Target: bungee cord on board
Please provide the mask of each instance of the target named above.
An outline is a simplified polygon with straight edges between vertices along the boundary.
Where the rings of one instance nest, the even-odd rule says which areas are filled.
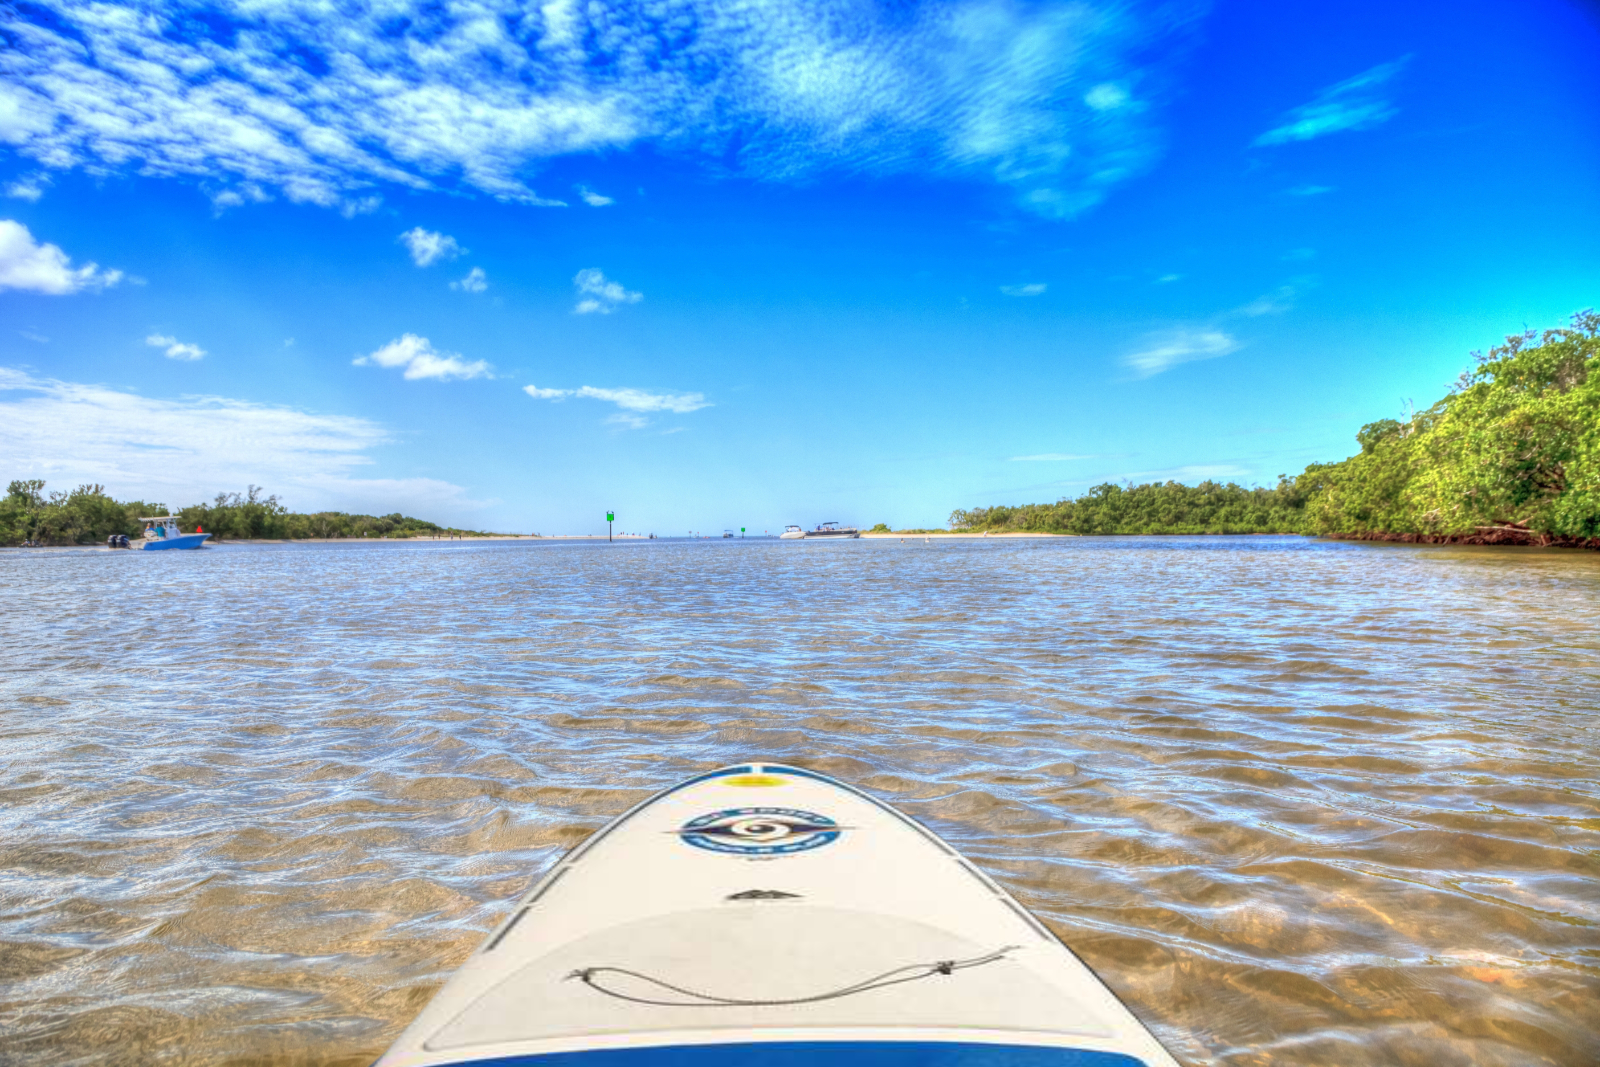
[[[1000,961],[1022,946],[1008,945],[982,956],[959,960],[946,960],[902,966],[837,989],[807,996],[772,1000],[724,997],[695,991],[627,968],[600,966],[575,969],[566,976],[566,980],[579,980],[599,992],[618,999],[646,1005],[676,1007],[754,1007],[795,1005],[819,1002],[929,978],[937,975],[948,976],[958,971]],[[596,978],[604,973],[628,976],[680,995],[685,1000],[671,1000],[632,995],[601,984]]]

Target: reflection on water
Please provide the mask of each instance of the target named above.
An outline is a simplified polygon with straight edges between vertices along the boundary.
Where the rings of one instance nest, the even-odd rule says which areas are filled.
[[[754,758],[806,764],[864,786],[934,826],[1054,926],[1187,1063],[1586,1064],[1600,1061],[1600,557],[1578,553],[1325,544],[1284,537],[1024,541],[230,546],[194,553],[4,552],[0,565],[0,1061],[33,1063],[368,1064],[544,868],[608,817],[666,783],[713,766]]]

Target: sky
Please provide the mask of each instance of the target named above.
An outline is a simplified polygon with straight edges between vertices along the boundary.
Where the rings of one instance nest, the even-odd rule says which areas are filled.
[[[718,0],[520,4],[505,0],[28,3],[0,13],[0,478],[45,478],[51,491],[97,482],[115,496],[181,506],[258,484],[294,510],[397,511],[472,529],[552,534],[624,530],[672,535],[823,522],[941,527],[955,508],[1054,501],[1107,481],[1261,484],[1352,453],[1362,424],[1436,402],[1478,350],[1600,302],[1600,6],[1568,0],[1325,3]]]

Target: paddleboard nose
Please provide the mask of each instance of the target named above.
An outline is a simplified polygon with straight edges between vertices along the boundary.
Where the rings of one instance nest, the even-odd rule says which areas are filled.
[[[586,1067],[672,1061],[714,1062],[740,1048],[761,1058],[805,1055],[866,1063],[981,1063],[995,1067],[1136,1067],[1176,1067],[1167,1052],[1051,932],[935,834],[887,804],[825,774],[790,765],[752,761],[698,775],[663,791],[614,820],[564,857],[519,903],[509,918],[457,972],[379,1064],[384,1065],[509,1064],[565,1067],[564,1057],[584,1055]]]

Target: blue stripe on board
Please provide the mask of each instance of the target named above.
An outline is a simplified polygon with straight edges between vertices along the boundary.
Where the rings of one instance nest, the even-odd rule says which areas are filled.
[[[761,1042],[610,1049],[458,1061],[457,1067],[820,1067],[1058,1067],[1146,1067],[1143,1061],[1125,1054],[1082,1049],[955,1042],[816,1042]]]

